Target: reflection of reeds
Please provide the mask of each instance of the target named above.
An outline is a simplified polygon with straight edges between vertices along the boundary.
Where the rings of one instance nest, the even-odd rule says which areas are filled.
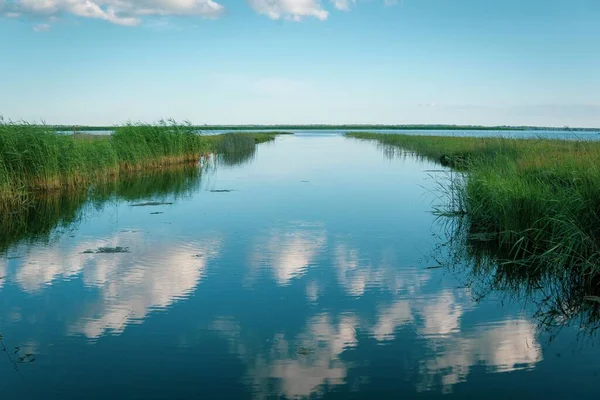
[[[254,137],[243,133],[232,133],[224,136],[219,142],[216,150],[219,154],[219,161],[224,165],[233,165],[242,164],[249,161],[254,157],[256,146]]]
[[[207,158],[198,163],[175,165],[159,169],[150,169],[142,171],[122,171],[112,179],[81,187],[69,188],[42,193],[38,192],[28,195],[27,201],[14,206],[7,212],[0,212],[0,254],[12,245],[23,240],[30,241],[48,240],[55,231],[69,228],[80,220],[87,210],[102,208],[105,204],[115,201],[142,202],[146,201],[169,202],[188,196],[197,191],[200,185],[203,172],[207,169],[216,167],[215,159]]]
[[[40,193],[29,198],[28,202],[5,213],[0,213],[0,228],[3,233],[0,237],[0,253],[6,250],[10,245],[23,240],[32,241],[46,240],[58,229],[66,229],[79,221],[87,209],[99,209],[109,202],[117,200],[136,201],[150,199],[176,199],[187,195],[195,190],[200,184],[201,174],[197,166],[183,166],[135,173],[122,173],[119,179],[94,185],[85,190],[78,189],[64,190],[59,190],[48,193]]]
[[[521,262],[525,265],[543,265],[554,270],[571,269],[588,278],[600,274],[600,143],[563,140],[450,137],[368,134],[359,133],[349,135],[355,138],[376,140],[380,143],[409,151],[439,162],[465,174],[455,173],[441,185],[440,190],[454,200],[451,207],[437,211],[453,214],[467,214],[472,234],[483,234],[494,237],[497,245],[507,250],[514,262]]]
[[[154,168],[163,168],[168,165],[197,162],[204,156],[213,153],[250,153],[256,144],[273,139],[277,133],[242,133],[207,136],[198,135],[194,127],[188,124],[179,124],[173,121],[163,121],[154,125],[142,124],[121,126],[110,136],[71,135],[57,134],[52,128],[41,125],[22,123],[6,123],[0,119],[0,210],[10,210],[28,201],[35,192],[86,186],[92,183],[107,182],[126,171]]]
[[[468,215],[449,217],[440,217],[437,221],[441,228],[442,236],[432,255],[438,264],[462,276],[466,275],[466,284],[474,298],[478,301],[493,294],[503,296],[504,301],[514,301],[520,304],[528,304],[534,306],[533,316],[537,322],[539,328],[550,333],[552,339],[563,327],[576,326],[581,332],[589,337],[594,336],[600,328],[600,303],[591,300],[600,296],[600,289],[597,278],[589,279],[573,269],[556,269],[544,264],[539,258],[514,260],[510,252],[498,247],[493,241],[488,240],[484,237],[472,234]]]

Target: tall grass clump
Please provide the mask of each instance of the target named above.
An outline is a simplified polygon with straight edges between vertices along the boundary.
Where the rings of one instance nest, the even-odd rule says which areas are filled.
[[[276,136],[289,133],[283,132],[232,132],[220,135],[212,136],[214,152],[219,155],[219,160],[222,165],[238,165],[252,160],[256,152],[256,145],[262,143],[273,141]]]
[[[141,124],[137,125],[130,124],[117,128],[112,137],[113,145],[117,152],[121,167],[127,169],[141,169],[149,167],[158,167],[180,163],[197,161],[200,154],[211,152],[210,140],[196,134],[194,129],[190,124],[181,125],[171,121],[167,122],[162,121],[156,125]]]
[[[466,216],[472,234],[483,234],[494,237],[497,245],[506,250],[513,262],[528,266],[573,269],[590,278],[600,275],[600,143],[570,140],[447,137],[367,134],[358,133],[348,135],[360,139],[375,140],[387,146],[393,146],[439,162],[466,173],[466,179],[459,185],[447,185],[461,200],[462,213]]]
[[[211,153],[253,153],[256,143],[272,140],[276,134],[262,133],[242,133],[207,136],[201,135],[189,124],[179,124],[171,120],[152,125],[148,124],[128,124],[117,128],[113,135],[105,136],[59,134],[51,127],[37,124],[4,122],[0,117],[0,209],[11,209],[26,201],[35,192],[79,187],[117,178],[121,172],[163,167],[183,163],[197,163],[202,157]]]
[[[55,189],[66,186],[74,186],[97,178],[97,174],[115,173],[118,166],[116,153],[108,141],[91,142],[87,141],[78,141],[70,136],[57,134],[51,129],[45,126],[22,123],[17,124],[0,122],[0,181],[3,197],[12,197],[15,193],[30,190],[46,190]]]

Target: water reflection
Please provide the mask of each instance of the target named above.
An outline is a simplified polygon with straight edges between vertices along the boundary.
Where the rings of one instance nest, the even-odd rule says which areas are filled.
[[[392,250],[384,254],[378,255],[376,259],[370,257],[367,253],[361,254],[359,250],[343,242],[338,240],[334,248],[334,260],[339,284],[343,287],[348,295],[360,297],[369,289],[386,290],[395,294],[413,294],[430,280],[429,271],[413,266],[403,265],[398,253]]]
[[[326,233],[322,225],[300,222],[290,222],[291,226],[286,229],[277,228],[273,229],[258,239],[251,257],[251,264],[255,272],[264,267],[271,269],[277,284],[285,286],[293,279],[304,275],[315,259],[319,251],[323,250],[326,244]]]
[[[100,293],[99,299],[86,307],[84,314],[69,330],[73,333],[81,333],[90,338],[98,338],[108,331],[114,334],[120,334],[129,323],[141,323],[151,310],[168,308],[174,303],[189,296],[196,288],[206,272],[207,263],[219,253],[220,240],[213,238],[198,242],[190,241],[175,247],[173,243],[159,244],[147,240],[141,235],[136,235],[132,238],[115,237],[110,245],[119,246],[130,246],[133,252],[113,258],[108,258],[101,254],[91,255],[84,262],[84,281],[87,285],[98,289]]]
[[[503,321],[496,325],[479,327],[474,331],[450,337],[442,343],[436,342],[433,350],[437,355],[420,363],[420,376],[422,380],[416,385],[419,391],[431,390],[441,384],[443,393],[451,393],[454,385],[467,380],[472,368],[479,365],[485,365],[488,372],[510,372],[515,370],[532,368],[542,360],[542,351],[537,339],[535,328],[529,321],[521,319]]]
[[[4,253],[12,246],[22,241],[29,244],[38,243],[45,243],[62,230],[73,229],[86,215],[93,211],[101,211],[106,205],[120,201],[140,201],[146,199],[174,201],[190,195],[199,187],[202,177],[202,167],[198,165],[190,165],[181,167],[147,171],[140,173],[123,174],[118,180],[106,182],[93,186],[87,189],[53,193],[35,198],[31,202],[12,212],[0,214],[0,225],[3,233],[0,237],[0,254]]]
[[[256,155],[256,147],[253,146],[246,149],[239,149],[235,151],[227,151],[220,154],[217,158],[219,164],[225,166],[235,166],[247,164],[253,161]]]
[[[343,315],[335,320],[328,314],[320,314],[309,319],[301,332],[291,337],[283,332],[275,333],[270,340],[272,345],[259,354],[244,344],[243,331],[238,324],[223,318],[217,319],[213,325],[214,329],[221,332],[231,343],[231,348],[248,366],[248,380],[253,388],[256,398],[269,398],[274,396],[290,398],[300,398],[325,394],[325,388],[345,384],[349,366],[341,357],[343,352],[356,346],[358,342],[355,327],[359,325],[355,316]]]
[[[93,201],[75,200],[60,213],[50,207],[30,212],[49,215],[54,224],[29,225],[37,235],[34,241],[12,239],[8,253],[17,259],[0,258],[0,294],[0,322],[13,347],[31,345],[39,360],[29,366],[27,378],[39,392],[27,398],[52,398],[52,393],[89,393],[105,399],[118,386],[123,398],[291,398],[322,397],[391,398],[401,394],[432,397],[444,393],[505,397],[519,381],[535,383],[541,394],[555,394],[545,386],[554,372],[569,381],[568,371],[583,377],[595,364],[575,358],[568,364],[557,363],[547,346],[548,336],[540,327],[573,325],[590,327],[599,320],[596,304],[582,299],[595,293],[571,276],[550,280],[542,268],[522,270],[501,262],[498,253],[475,246],[462,231],[434,224],[429,205],[415,205],[423,192],[413,193],[402,178],[417,186],[416,172],[431,169],[431,165],[406,156],[399,165],[382,159],[378,149],[359,142],[330,139],[320,150],[319,160],[340,160],[327,151],[361,156],[327,167],[333,177],[346,176],[349,165],[359,164],[352,181],[345,182],[340,194],[331,180],[320,181],[324,170],[288,171],[292,179],[264,179],[282,160],[277,143],[255,157],[250,172],[218,167],[212,177],[221,185],[253,176],[247,184],[235,186],[236,193],[211,193],[200,188],[200,171],[182,175],[170,171],[118,184],[104,191],[99,187],[84,195]],[[131,207],[132,202],[175,202],[158,208]],[[110,254],[87,252],[102,247],[127,248],[129,252]],[[11,395],[21,393],[21,387],[7,379],[0,384]],[[315,142],[289,137],[290,151]],[[401,208],[389,199],[386,195],[403,200]],[[153,210],[165,211],[165,216],[150,215]],[[366,185],[368,194],[355,201]]]
[[[379,342],[394,340],[395,334],[398,328],[413,323],[414,319],[410,302],[407,300],[399,300],[388,306],[381,307],[377,314],[377,323],[370,329],[371,335]]]
[[[477,311],[478,303],[473,297],[470,288],[432,287],[432,280],[444,271],[414,266],[400,266],[396,255],[387,250],[374,253],[346,243],[338,238],[331,241],[322,225],[294,223],[283,229],[273,230],[254,252],[260,254],[266,265],[274,267],[273,279],[278,286],[288,284],[293,277],[305,281],[305,294],[309,302],[316,305],[332,284],[316,272],[321,270],[320,260],[314,254],[327,252],[327,243],[331,243],[337,285],[354,302],[334,311],[309,313],[302,330],[295,334],[284,328],[268,337],[266,346],[255,340],[256,329],[233,317],[218,317],[211,326],[229,340],[231,351],[246,364],[248,378],[257,398],[283,397],[288,398],[319,397],[339,386],[358,388],[368,383],[368,376],[357,376],[350,372],[360,364],[348,361],[347,353],[366,345],[371,338],[381,345],[412,348],[416,343],[423,349],[405,367],[405,373],[411,370],[419,372],[413,390],[451,392],[456,384],[467,382],[475,366],[484,366],[487,373],[500,373],[532,369],[544,359],[535,324],[521,313],[478,322],[475,326],[465,325],[464,320]],[[375,308],[375,320],[367,311],[373,304]],[[315,274],[305,267],[312,264],[315,269]]]
[[[594,301],[600,294],[600,286],[597,279],[592,280],[575,270],[558,270],[552,266],[540,265],[535,262],[517,261],[507,258],[505,251],[491,242],[477,240],[478,236],[471,234],[470,225],[462,218],[446,218],[440,221],[444,229],[439,245],[434,250],[435,258],[443,261],[444,267],[461,275],[465,286],[469,287],[473,297],[480,301],[490,297],[499,296],[506,302],[517,303],[529,303],[535,306],[532,316],[540,330],[550,333],[550,340],[565,327],[575,326],[581,334],[589,337],[596,336],[600,327],[600,303]]]
[[[0,290],[1,290],[4,284],[4,281],[6,277],[6,262],[4,259],[0,259]]]
[[[17,265],[13,280],[25,291],[31,293],[38,292],[58,280],[62,281],[81,276],[85,286],[97,290],[98,296],[94,302],[86,304],[78,321],[68,331],[75,334],[83,334],[89,338],[97,338],[108,332],[119,335],[129,323],[140,323],[152,309],[166,309],[175,302],[190,295],[203,277],[207,264],[218,254],[221,240],[213,236],[202,241],[186,240],[181,243],[162,243],[148,237],[142,232],[119,233],[110,238],[82,241],[73,246],[67,241],[62,241],[55,246],[37,248],[27,253]],[[127,254],[84,254],[86,250],[101,247],[121,247],[131,249]]]
[[[420,306],[420,313],[423,319],[423,325],[418,329],[424,336],[448,336],[454,333],[460,333],[460,320],[467,308],[471,308],[471,301],[465,294],[461,292],[463,301],[458,301],[455,293],[447,289],[435,294],[434,298],[428,299]]]

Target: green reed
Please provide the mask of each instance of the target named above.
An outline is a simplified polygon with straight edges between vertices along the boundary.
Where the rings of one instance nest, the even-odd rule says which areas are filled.
[[[508,250],[513,260],[524,265],[543,265],[554,268],[572,268],[587,276],[596,276],[600,271],[600,143],[595,142],[539,139],[522,139],[388,135],[361,133],[352,133],[347,136],[359,139],[375,140],[382,144],[438,161],[466,174],[454,174],[454,180],[445,185],[446,190],[452,191],[450,198],[459,197],[460,210],[449,210],[455,213],[467,215],[471,232],[491,234],[496,238],[497,245]]]
[[[115,179],[124,171],[158,168],[184,163],[197,163],[202,157],[212,153],[247,151],[258,143],[273,140],[277,133],[241,133],[210,136],[201,135],[189,124],[180,124],[173,121],[162,121],[157,124],[129,124],[116,128],[114,135],[106,136],[56,133],[55,129],[44,125],[6,122],[0,119],[0,209],[9,210],[26,201],[35,192],[81,187],[91,184]]]

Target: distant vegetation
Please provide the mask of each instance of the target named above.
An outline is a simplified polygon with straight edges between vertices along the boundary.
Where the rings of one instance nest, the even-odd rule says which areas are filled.
[[[544,127],[522,126],[505,126],[455,125],[451,125],[435,124],[431,125],[421,124],[397,125],[369,125],[365,124],[351,125],[340,125],[311,124],[307,125],[200,125],[192,126],[194,130],[201,131],[240,131],[273,130],[281,131],[298,130],[382,130],[446,130],[479,131],[483,130],[496,131],[519,130],[519,131],[532,130],[556,130],[587,131],[600,131],[598,128]],[[87,131],[113,131],[118,127],[110,126],[80,126],[59,125],[51,127],[58,131],[68,132]]]
[[[600,142],[523,139],[390,135],[362,133],[351,133],[352,138],[375,140],[384,145],[432,159],[466,174],[454,174],[445,187],[453,201],[441,213],[448,215],[461,215],[466,218],[472,237],[492,241],[509,255],[513,263],[575,270],[588,277],[597,277],[600,272]]]
[[[58,135],[53,127],[22,123],[5,123],[0,120],[0,209],[26,201],[35,192],[77,187],[113,179],[122,172],[152,168],[159,168],[174,164],[197,163],[202,156],[214,153],[230,151],[254,151],[255,144],[275,139],[275,133],[238,133],[234,136],[228,134],[209,136],[198,135],[192,125],[183,125],[172,122],[163,122],[153,125],[144,124],[119,126],[111,136],[75,135]]]

